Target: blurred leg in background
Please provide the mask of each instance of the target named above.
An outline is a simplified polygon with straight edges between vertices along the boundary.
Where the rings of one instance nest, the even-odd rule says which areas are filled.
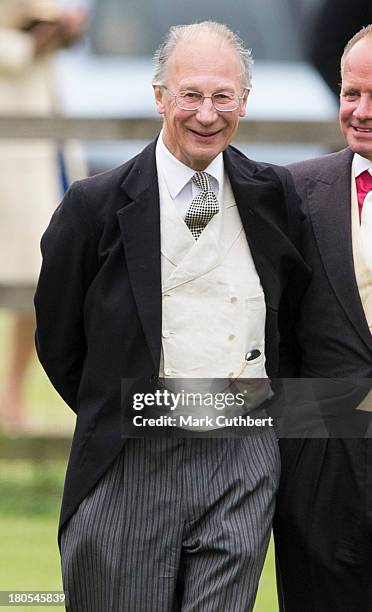
[[[21,313],[19,314],[14,314],[11,323],[10,336],[8,340],[7,359],[5,374],[4,385],[0,398],[0,413],[1,419],[7,428],[22,429],[27,425],[23,393],[25,377],[27,372],[28,366],[34,354],[34,338],[35,322],[34,315],[30,313]]]

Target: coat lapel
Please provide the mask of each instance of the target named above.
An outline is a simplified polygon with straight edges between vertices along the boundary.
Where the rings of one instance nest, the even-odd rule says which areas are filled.
[[[269,166],[261,168],[255,163],[244,157],[244,165],[240,163],[239,156],[235,156],[233,151],[227,150],[224,155],[225,168],[229,176],[231,185],[255,266],[264,291],[266,304],[277,310],[281,295],[281,276],[279,267],[283,262],[281,256],[289,249],[293,248],[284,233],[280,231],[279,227],[276,221],[278,214],[275,210],[278,199],[283,199],[283,195],[278,188],[278,180]]]
[[[160,255],[160,227],[159,198],[155,156],[155,142],[153,142],[138,156],[131,170],[121,186],[125,202],[124,206],[117,212],[124,249],[126,262],[134,297],[146,339],[152,355],[155,371],[159,370],[161,341],[161,278]]]
[[[325,164],[320,174],[315,180],[307,179],[307,196],[311,221],[322,261],[330,283],[343,309],[357,332],[368,346],[372,349],[372,340],[363,309],[356,280],[353,259],[351,227],[351,172],[352,154],[351,150],[346,149],[333,158],[336,164]]]

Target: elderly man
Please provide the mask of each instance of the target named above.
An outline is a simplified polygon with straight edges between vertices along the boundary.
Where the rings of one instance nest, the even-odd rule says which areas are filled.
[[[283,376],[297,376],[320,379],[313,386],[319,391],[329,385],[323,414],[331,439],[281,440],[282,476],[276,519],[276,539],[281,609],[287,612],[366,612],[372,609],[372,439],[362,439],[368,430],[372,400],[369,390],[372,373],[372,32],[371,24],[354,36],[346,46],[341,61],[340,127],[350,147],[339,152],[290,166],[297,189],[307,208],[309,221],[304,236],[304,255],[314,270],[312,280],[303,300],[297,331],[300,359],[294,361],[286,357],[282,362]],[[333,388],[335,392],[332,400],[328,391]]]
[[[66,480],[60,528],[64,582],[73,612],[130,610],[145,612],[228,610],[235,612],[252,610],[268,541],[279,474],[279,455],[273,430],[232,439],[220,438],[195,439],[189,430],[184,436],[155,439],[128,437],[126,413],[131,405],[128,380],[141,379],[156,388],[157,378],[227,378],[276,376],[278,365],[278,310],[281,305],[284,322],[291,318],[284,304],[293,305],[309,273],[296,248],[302,219],[290,175],[287,170],[253,162],[229,145],[245,112],[250,85],[251,55],[227,26],[210,22],[172,28],[156,57],[156,71],[153,83],[157,108],[164,120],[160,137],[122,167],[74,184],[56,212],[41,244],[44,260],[36,296],[37,346],[40,359],[54,386],[78,416]]]

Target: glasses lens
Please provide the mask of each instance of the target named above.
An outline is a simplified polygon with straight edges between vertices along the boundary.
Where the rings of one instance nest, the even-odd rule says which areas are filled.
[[[184,91],[186,92],[181,92],[177,95],[176,100],[177,106],[183,109],[190,110],[196,110],[200,107],[203,97],[200,93],[196,92],[188,91]]]
[[[192,91],[180,91],[175,97],[177,106],[182,109],[191,111],[199,109],[205,97],[201,93]],[[222,112],[225,111],[231,111],[236,110],[239,106],[239,98],[235,95],[222,92],[220,93],[213,94],[212,101],[215,109]]]
[[[218,93],[213,95],[213,103],[216,110],[225,111],[231,111],[237,109],[239,105],[239,101],[237,97],[231,94],[223,93]]]

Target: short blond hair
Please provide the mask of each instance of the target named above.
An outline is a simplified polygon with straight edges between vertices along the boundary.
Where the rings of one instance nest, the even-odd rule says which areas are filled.
[[[367,38],[372,42],[372,24],[369,24],[360,30],[349,40],[344,49],[340,64],[341,72],[341,77],[343,72],[344,66],[348,55],[352,48],[360,41]]]

